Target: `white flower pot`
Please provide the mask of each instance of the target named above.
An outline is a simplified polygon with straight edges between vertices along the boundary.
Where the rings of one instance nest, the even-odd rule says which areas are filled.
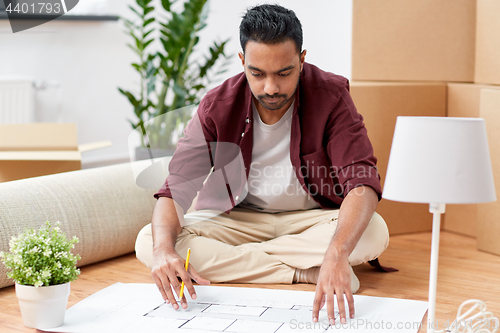
[[[23,320],[24,325],[31,328],[43,329],[61,326],[64,322],[64,318],[70,291],[70,282],[63,284],[38,287],[15,284],[16,295],[18,299]]]

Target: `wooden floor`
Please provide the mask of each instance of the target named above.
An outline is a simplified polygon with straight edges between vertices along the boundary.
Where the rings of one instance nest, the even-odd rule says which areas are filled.
[[[442,232],[439,265],[436,317],[441,326],[447,320],[454,321],[458,307],[463,301],[473,298],[485,301],[490,311],[500,318],[500,257],[476,250],[475,239],[461,236],[447,232]],[[390,273],[375,272],[367,263],[353,268],[361,283],[358,294],[365,295],[423,300],[427,300],[431,234],[427,233],[391,236],[391,245],[380,258],[382,264],[398,268],[400,272]],[[78,280],[72,282],[69,306],[116,282],[133,283],[152,283],[149,271],[136,260],[134,255],[130,254],[119,258],[84,267]],[[13,287],[0,289],[0,333],[21,332],[36,332],[36,330],[24,327]],[[231,286],[270,288],[314,291],[315,285],[297,284],[293,285],[226,285]]]

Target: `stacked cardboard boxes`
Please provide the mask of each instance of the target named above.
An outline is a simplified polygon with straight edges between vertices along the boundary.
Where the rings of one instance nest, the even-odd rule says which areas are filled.
[[[476,0],[353,0],[353,29],[352,80],[429,81],[443,81],[472,82],[474,78]]]
[[[78,145],[76,124],[68,123],[30,123],[26,124],[0,124],[0,182],[10,181],[76,170],[81,169],[81,153],[87,151],[111,146],[111,142],[107,141]]]
[[[385,178],[394,129],[397,116],[403,115],[410,116],[445,116],[446,110],[446,84],[440,83],[393,82],[351,82],[351,95],[359,112],[363,115],[367,131],[374,148],[374,153],[378,160],[377,164],[383,187]],[[432,218],[429,213],[428,205],[401,203],[382,199],[376,211],[386,220],[391,234],[424,231],[428,230]]]
[[[500,85],[500,1],[496,0],[477,0],[477,14],[476,37],[475,64],[475,82],[480,83]]]
[[[500,89],[482,89],[480,97],[480,116],[485,119],[486,127],[487,132],[494,177],[496,185],[497,198],[500,197],[500,103]],[[477,243],[478,249],[500,255],[500,243],[497,236],[500,235],[500,200],[495,202],[478,205],[477,214]]]
[[[396,116],[421,116],[482,117],[488,120],[487,130],[491,132],[500,118],[495,116],[495,108],[500,115],[500,105],[492,95],[500,92],[500,6],[499,0],[353,0],[353,35],[351,92],[359,112],[363,115],[379,164],[380,176],[384,182]],[[490,241],[483,241],[482,233],[493,224],[500,224],[500,219],[487,219],[484,215],[493,215],[494,205],[488,206],[489,214],[485,213],[486,204],[478,205],[447,205],[443,227],[447,230],[478,238],[478,248],[500,254],[500,248],[493,249],[480,245]],[[381,200],[378,211],[387,221],[391,234],[431,230],[432,217],[427,208],[415,208],[411,205]],[[500,186],[500,165],[493,165],[496,178]],[[489,142],[492,158],[497,144],[491,137]],[[434,100],[429,95],[429,91],[434,91]],[[495,215],[500,215],[500,207]]]
[[[494,0],[477,0],[477,18],[475,64],[475,82],[492,85],[496,85],[480,91],[480,111],[479,116],[485,119],[496,188],[497,197],[500,197],[500,90],[500,1]],[[500,244],[496,236],[500,234],[500,205],[498,199],[497,202],[480,205],[477,210],[477,243],[478,249],[500,255]]]
[[[479,84],[475,83],[448,83],[448,92],[447,115],[450,117],[479,117],[484,118],[481,111],[482,105],[481,94],[483,90],[487,89],[500,90],[500,86]],[[455,232],[472,237],[476,237],[478,233],[478,226],[480,222],[478,215],[478,209],[483,209],[486,204],[470,204],[466,205],[447,205],[444,220],[443,229]],[[490,140],[488,145],[492,146],[494,142]]]

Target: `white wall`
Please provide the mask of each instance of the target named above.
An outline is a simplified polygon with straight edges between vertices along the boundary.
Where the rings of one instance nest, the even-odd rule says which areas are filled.
[[[137,88],[138,78],[130,63],[136,60],[134,54],[126,45],[130,41],[121,22],[97,21],[93,22],[71,21],[54,21],[13,35],[7,20],[0,20],[0,75],[19,75],[32,77],[36,80],[54,80],[60,82],[64,93],[62,101],[62,122],[77,122],[79,142],[84,143],[102,140],[111,140],[114,144],[110,148],[84,153],[83,160],[84,167],[128,159],[127,137],[132,129],[126,119],[133,117],[132,108],[126,99],[117,90],[117,86],[130,90]],[[306,61],[313,63],[323,69],[349,77],[351,70],[352,0],[281,0],[270,3],[278,3],[295,11],[303,26],[304,36],[304,47],[307,51]],[[204,51],[213,40],[231,39],[227,47],[227,54],[233,54],[232,62],[227,77],[242,71],[237,54],[240,50],[238,34],[239,23],[246,8],[264,2],[260,1],[211,0],[208,24],[202,34],[198,49]],[[127,5],[136,2],[132,0],[108,0],[107,7],[110,13],[131,17]]]
[[[304,39],[303,48],[307,50],[306,61],[313,63],[323,69],[345,76],[350,78],[351,68],[352,11],[352,1],[340,0],[277,0],[268,3],[278,3],[294,11],[301,22],[303,27]],[[231,69],[235,74],[241,71],[241,64],[236,54],[241,50],[239,42],[238,30],[241,18],[247,8],[265,2],[252,0],[240,1],[212,0],[208,25],[202,36],[201,40],[207,42],[212,38],[231,39],[228,51],[234,54],[234,63]]]

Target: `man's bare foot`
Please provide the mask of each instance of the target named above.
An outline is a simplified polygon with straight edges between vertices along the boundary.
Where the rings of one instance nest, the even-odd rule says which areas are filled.
[[[319,274],[320,266],[316,266],[306,269],[296,269],[294,274],[293,283],[304,283],[317,284]],[[353,271],[351,266],[351,290],[353,294],[358,290],[360,285],[359,280]]]
[[[319,271],[321,267],[317,266],[306,269],[296,269],[295,272],[293,280],[294,283],[304,283],[317,284],[318,277],[319,275]]]

